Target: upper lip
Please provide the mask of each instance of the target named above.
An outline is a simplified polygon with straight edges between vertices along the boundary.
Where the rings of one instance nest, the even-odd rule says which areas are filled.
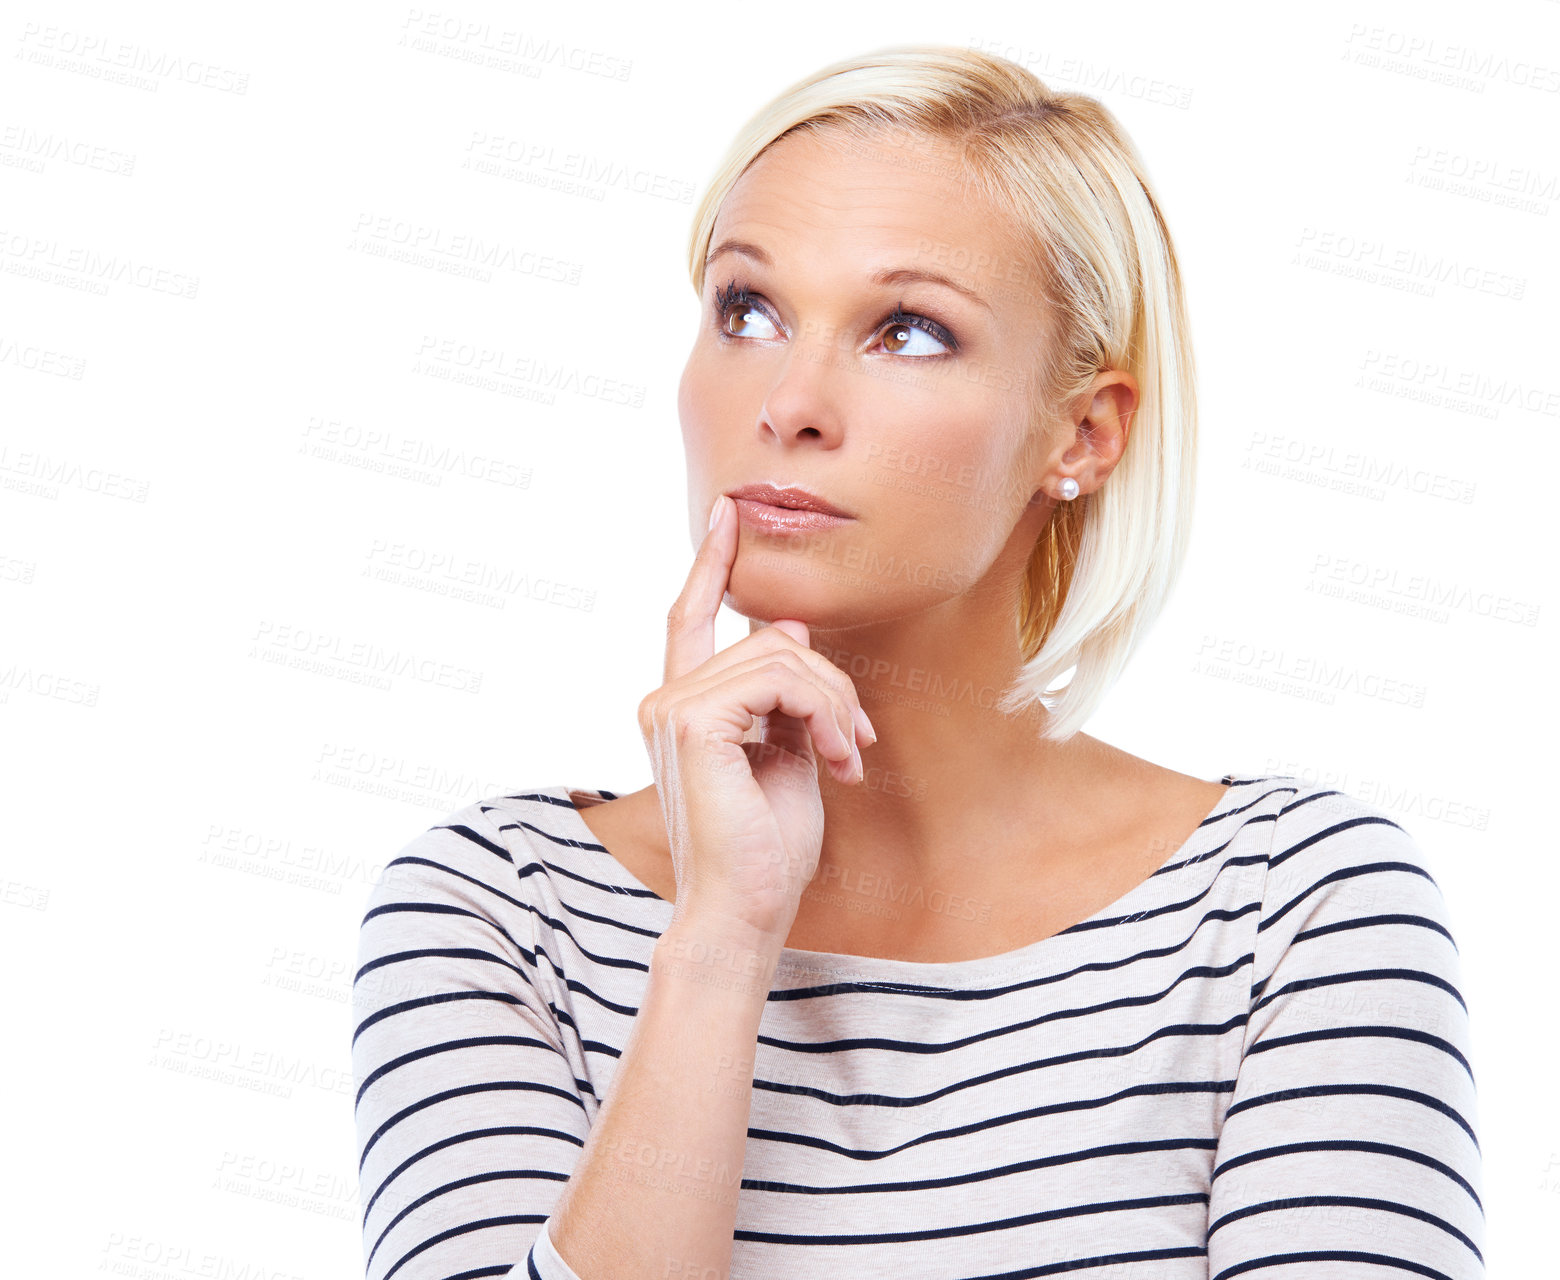
[[[793,486],[777,486],[765,483],[745,486],[729,491],[729,496],[735,499],[748,499],[779,507],[811,511],[849,518],[849,513],[804,489]]]

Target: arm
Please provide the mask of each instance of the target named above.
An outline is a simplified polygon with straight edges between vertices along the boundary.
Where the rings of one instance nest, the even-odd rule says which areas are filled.
[[[353,1051],[366,1277],[370,1280],[433,1280],[464,1273],[557,1280],[724,1275],[729,1265],[747,1126],[757,1034],[780,944],[754,934],[737,948],[729,932],[706,931],[686,919],[658,941],[645,994],[608,1097],[592,1125],[551,1006],[527,977],[534,959],[534,930],[516,937],[516,874],[500,831],[477,810],[417,837],[389,866],[371,896],[360,934],[360,967],[353,990]]]
[[[1475,1280],[1485,1273],[1475,1086],[1470,1059],[1470,1026],[1446,904],[1411,836],[1350,796],[1302,791],[1277,821],[1257,931],[1251,1009],[1235,1091],[1220,1134],[1211,1189],[1207,1243],[1210,1280],[1239,1275],[1324,1275],[1341,1280],[1397,1273]]]
[[[553,1243],[584,1280],[617,1280],[621,1277],[725,1277],[729,1272],[750,1108],[756,1039],[781,943],[753,935],[738,946],[690,921],[673,925],[660,938],[644,1000],[606,1101],[550,1225]]]
[[[587,1136],[587,1111],[550,1005],[528,978],[527,948],[534,950],[534,933],[515,928],[519,916],[503,899],[515,896],[515,870],[499,832],[475,809],[417,837],[389,864],[370,896],[359,937],[359,969],[354,982],[352,1051],[366,1280],[427,1280],[496,1265],[514,1269],[486,1273],[526,1278],[533,1263],[544,1280],[578,1280],[532,1246]]]

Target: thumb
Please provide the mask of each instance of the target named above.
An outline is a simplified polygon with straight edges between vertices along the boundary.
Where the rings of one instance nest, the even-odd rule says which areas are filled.
[[[800,620],[791,619],[777,619],[771,625],[781,630],[804,646],[810,646],[808,625]]]

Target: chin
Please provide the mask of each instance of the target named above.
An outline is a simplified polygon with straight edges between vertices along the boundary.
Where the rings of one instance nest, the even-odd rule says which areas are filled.
[[[755,621],[768,623],[780,618],[793,618],[819,628],[851,625],[860,620],[864,597],[872,597],[871,586],[859,572],[830,561],[826,556],[812,555],[756,539],[751,546],[741,547],[733,564],[725,600],[735,611]]]
[[[738,614],[765,625],[783,617],[799,620],[815,631],[843,630],[873,625],[913,613],[933,602],[912,590],[907,592],[903,583],[885,582],[820,551],[812,555],[797,546],[791,549],[756,540],[751,549],[740,549],[732,569],[724,602]]]

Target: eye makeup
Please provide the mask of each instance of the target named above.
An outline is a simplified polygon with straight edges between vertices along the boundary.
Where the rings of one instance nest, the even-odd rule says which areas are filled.
[[[732,278],[728,283],[715,289],[712,306],[712,322],[717,336],[726,341],[738,341],[742,336],[729,333],[726,327],[733,313],[739,308],[757,311],[780,328],[778,320],[750,287]],[[920,360],[935,359],[958,352],[959,344],[947,327],[932,318],[918,313],[906,311],[902,300],[878,322],[873,333],[880,333],[887,328],[908,328],[921,330],[949,349],[945,352],[907,357]]]

